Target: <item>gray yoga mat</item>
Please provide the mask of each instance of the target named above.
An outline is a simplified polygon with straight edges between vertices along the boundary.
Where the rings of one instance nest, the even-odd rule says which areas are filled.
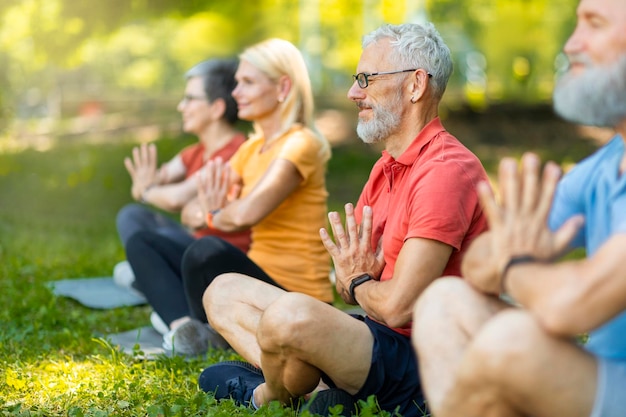
[[[85,278],[65,279],[57,281],[51,281],[47,283],[55,295],[67,297],[71,298],[88,307],[96,309],[109,309],[121,307],[142,305],[146,303],[146,299],[141,294],[115,284],[112,277],[92,277],[90,278]]]
[[[163,336],[150,326],[143,327],[119,333],[107,335],[106,337],[114,346],[118,346],[121,352],[131,355],[136,353],[135,346],[143,353],[137,356],[144,359],[155,359],[159,356],[172,354],[162,349]]]

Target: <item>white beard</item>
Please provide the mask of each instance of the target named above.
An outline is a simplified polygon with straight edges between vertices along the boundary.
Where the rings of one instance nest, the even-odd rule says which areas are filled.
[[[622,57],[609,66],[594,66],[586,56],[571,57],[577,61],[586,64],[584,71],[575,75],[570,72],[565,73],[558,82],[553,93],[553,103],[555,111],[564,118],[575,123],[603,127],[615,127],[626,119],[626,56]]]
[[[357,134],[364,143],[372,144],[385,141],[394,131],[399,126],[401,116],[398,110],[401,105],[401,95],[397,94],[391,102],[387,105],[372,105],[373,117],[370,121],[366,121],[359,119],[357,127]]]

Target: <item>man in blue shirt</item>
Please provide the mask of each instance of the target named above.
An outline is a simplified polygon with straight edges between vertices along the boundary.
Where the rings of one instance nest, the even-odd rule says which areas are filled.
[[[475,240],[463,261],[462,272],[466,279],[444,278],[435,281],[418,300],[414,313],[413,343],[419,356],[421,376],[430,408],[437,417],[519,416],[616,417],[626,414],[626,283],[626,156],[624,151],[626,134],[626,2],[622,0],[581,0],[577,11],[578,23],[564,48],[571,65],[554,90],[555,110],[566,119],[583,124],[615,128],[617,134],[609,143],[581,162],[560,181],[560,170],[554,163],[548,163],[541,174],[539,158],[529,153],[523,156],[520,168],[513,159],[503,159],[499,171],[499,191],[501,203],[497,203],[488,185],[483,182],[478,188],[491,230]],[[563,253],[577,247],[586,247],[587,258],[556,262]],[[580,334],[589,335],[585,344],[578,343]]]

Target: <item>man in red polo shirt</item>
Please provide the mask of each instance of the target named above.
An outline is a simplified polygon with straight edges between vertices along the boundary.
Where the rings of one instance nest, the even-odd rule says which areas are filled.
[[[321,237],[334,262],[336,273],[336,289],[345,302],[359,305],[367,313],[365,317],[350,316],[329,305],[302,294],[285,292],[239,274],[228,274],[217,277],[205,294],[205,307],[210,322],[248,362],[225,362],[208,367],[199,378],[200,387],[218,398],[232,397],[235,401],[256,407],[275,399],[287,404],[294,399],[321,390],[309,405],[317,412],[327,412],[318,403],[329,405],[340,401],[346,404],[375,395],[381,409],[391,412],[396,410],[405,416],[422,416],[425,408],[416,359],[410,341],[412,307],[423,289],[440,275],[460,273],[460,260],[469,243],[487,227],[475,189],[477,183],[487,178],[479,159],[443,128],[438,115],[438,106],[452,70],[450,53],[433,24],[384,25],[364,38],[362,55],[348,96],[359,109],[358,134],[364,142],[384,144],[383,155],[374,166],[355,209],[350,203],[346,205],[345,228],[337,212],[328,213],[334,241],[326,230],[320,230]]]

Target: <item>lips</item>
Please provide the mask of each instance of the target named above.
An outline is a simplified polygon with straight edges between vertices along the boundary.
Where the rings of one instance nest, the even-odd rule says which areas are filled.
[[[364,103],[365,102],[357,102],[356,105],[359,111],[359,117],[360,117],[368,111],[370,111],[372,108]]]

